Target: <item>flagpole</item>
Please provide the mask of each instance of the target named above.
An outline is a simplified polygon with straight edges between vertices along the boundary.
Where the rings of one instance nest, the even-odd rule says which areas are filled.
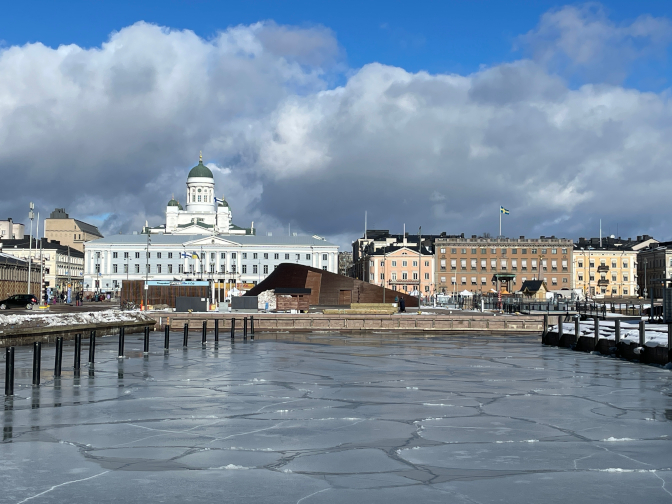
[[[500,206],[499,221],[499,233],[498,237],[501,237],[502,233],[501,229],[502,217],[502,210]]]

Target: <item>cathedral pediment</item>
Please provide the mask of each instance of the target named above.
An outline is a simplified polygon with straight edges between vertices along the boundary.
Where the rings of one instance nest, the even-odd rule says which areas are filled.
[[[184,243],[185,246],[200,246],[223,245],[229,245],[236,246],[240,244],[227,240],[219,236],[212,236],[204,236],[204,237],[189,241]]]

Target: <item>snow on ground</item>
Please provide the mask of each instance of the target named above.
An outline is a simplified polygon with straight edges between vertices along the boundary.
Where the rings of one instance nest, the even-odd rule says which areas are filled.
[[[668,346],[668,336],[667,325],[663,324],[647,324],[645,327],[645,346],[649,347]],[[639,343],[639,336],[638,321],[634,320],[621,320],[621,341],[628,343],[632,342]],[[604,339],[615,342],[615,321],[611,320],[600,320],[599,325],[599,339]],[[580,336],[594,337],[594,321],[582,321],[580,324]],[[571,323],[563,323],[563,334],[575,335],[575,327],[573,322]],[[557,332],[558,328],[557,324],[549,326],[549,332]]]
[[[139,311],[104,310],[106,311],[53,314],[46,313],[42,314],[32,314],[28,315],[24,314],[0,315],[0,330],[4,327],[33,326],[47,327],[86,324],[123,322],[125,321],[132,322],[136,322],[152,319],[146,314]]]

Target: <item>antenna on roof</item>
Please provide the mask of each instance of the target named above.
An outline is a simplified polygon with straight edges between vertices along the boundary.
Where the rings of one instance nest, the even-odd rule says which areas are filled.
[[[601,222],[601,218],[600,220],[600,247],[602,247],[602,233]]]
[[[367,211],[365,211],[365,224],[364,235],[364,239],[367,239]]]

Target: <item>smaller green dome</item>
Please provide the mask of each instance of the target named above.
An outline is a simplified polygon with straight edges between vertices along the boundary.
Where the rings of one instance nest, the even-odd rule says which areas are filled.
[[[214,178],[212,173],[210,169],[203,164],[202,160],[200,160],[198,165],[192,168],[189,173],[188,178],[196,177],[207,178]]]
[[[183,209],[181,205],[177,200],[173,199],[172,199],[168,202],[167,206],[174,206],[178,207],[179,210],[183,210]]]
[[[229,206],[228,202],[224,199],[220,200],[218,200],[218,206],[225,207],[229,207]]]

